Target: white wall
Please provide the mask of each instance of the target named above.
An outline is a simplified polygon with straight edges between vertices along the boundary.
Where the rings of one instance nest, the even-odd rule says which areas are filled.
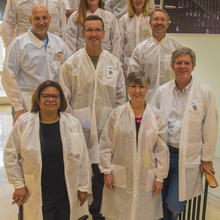
[[[201,82],[208,84],[210,88],[214,91],[216,98],[218,113],[220,118],[220,35],[216,35],[194,34],[170,34],[168,35],[180,42],[184,46],[189,47],[195,51],[197,60],[196,66],[194,71],[193,76]],[[220,130],[219,128],[218,142],[217,144],[216,157],[220,159]]]

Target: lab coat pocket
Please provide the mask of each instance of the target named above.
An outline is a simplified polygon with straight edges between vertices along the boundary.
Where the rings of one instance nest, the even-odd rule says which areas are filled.
[[[146,192],[152,192],[153,190],[153,186],[155,179],[155,174],[153,169],[149,169],[147,175],[146,188]]]
[[[73,115],[77,118],[79,119],[82,129],[90,129],[91,125],[91,111],[89,107],[84,107],[86,108],[77,109],[73,109]]]
[[[127,188],[127,183],[126,172],[126,168],[124,166],[118,165],[113,164],[113,169],[112,173],[114,181],[115,181],[116,187],[125,188]]]
[[[202,144],[198,143],[191,143],[193,144],[188,144],[187,148],[186,157],[186,165],[189,166],[199,165],[201,161],[201,150]]]

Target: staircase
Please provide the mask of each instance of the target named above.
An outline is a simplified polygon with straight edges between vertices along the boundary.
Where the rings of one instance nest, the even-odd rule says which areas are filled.
[[[171,22],[167,32],[170,33],[199,33],[216,34],[220,34],[220,0],[164,0],[163,4],[163,8],[165,8],[169,14]],[[159,5],[161,1],[159,0],[155,0],[155,4]]]

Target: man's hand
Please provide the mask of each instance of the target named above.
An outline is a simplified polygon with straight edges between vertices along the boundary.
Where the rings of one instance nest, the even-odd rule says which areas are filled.
[[[80,206],[82,206],[87,199],[88,195],[88,194],[89,193],[85,192],[78,191],[78,198],[80,202]]]
[[[15,203],[20,206],[21,205],[23,205],[27,200],[29,195],[28,191],[26,187],[21,187],[23,188],[15,189],[15,190],[13,194],[13,198],[12,196],[13,201],[12,204],[16,204]]]
[[[21,115],[26,112],[23,110],[18,110],[20,111],[15,111],[13,124],[15,124],[16,121],[20,116]]]
[[[113,178],[112,174],[104,174],[104,182],[106,186],[108,189],[113,191],[113,189],[116,185]]]
[[[160,182],[155,180],[153,186],[154,195],[158,195],[161,191],[163,187],[163,182]]]
[[[201,161],[201,163],[200,168],[203,173],[205,171],[212,176],[214,176],[215,172],[212,161]]]

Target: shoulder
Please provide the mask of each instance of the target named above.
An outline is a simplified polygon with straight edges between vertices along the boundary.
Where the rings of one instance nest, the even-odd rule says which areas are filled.
[[[137,50],[141,51],[146,52],[147,48],[148,50],[153,44],[154,46],[154,43],[152,39],[152,37],[149,38],[143,41],[136,46],[135,50]]]
[[[201,83],[196,80],[193,81],[196,94],[202,98],[206,98],[205,97],[207,98],[211,96],[212,94],[213,96],[213,93],[211,89],[210,89],[208,85]]]
[[[77,130],[77,131],[81,130],[81,126],[80,122],[77,118],[70,114],[65,112],[60,112],[60,122],[61,124],[65,124],[69,129],[70,131]]]
[[[18,127],[19,129],[23,129],[28,125],[31,123],[32,124],[35,120],[37,116],[38,118],[38,113],[27,112],[23,114],[18,118],[18,119],[15,124],[15,127]]]
[[[179,42],[171,37],[170,37],[166,35],[166,41],[167,41],[171,44],[176,48],[178,48],[182,46]]]
[[[120,64],[120,62],[118,58],[108,51],[104,49],[103,50],[102,54],[103,52],[103,56],[107,57],[108,60],[111,61],[116,64]]]

